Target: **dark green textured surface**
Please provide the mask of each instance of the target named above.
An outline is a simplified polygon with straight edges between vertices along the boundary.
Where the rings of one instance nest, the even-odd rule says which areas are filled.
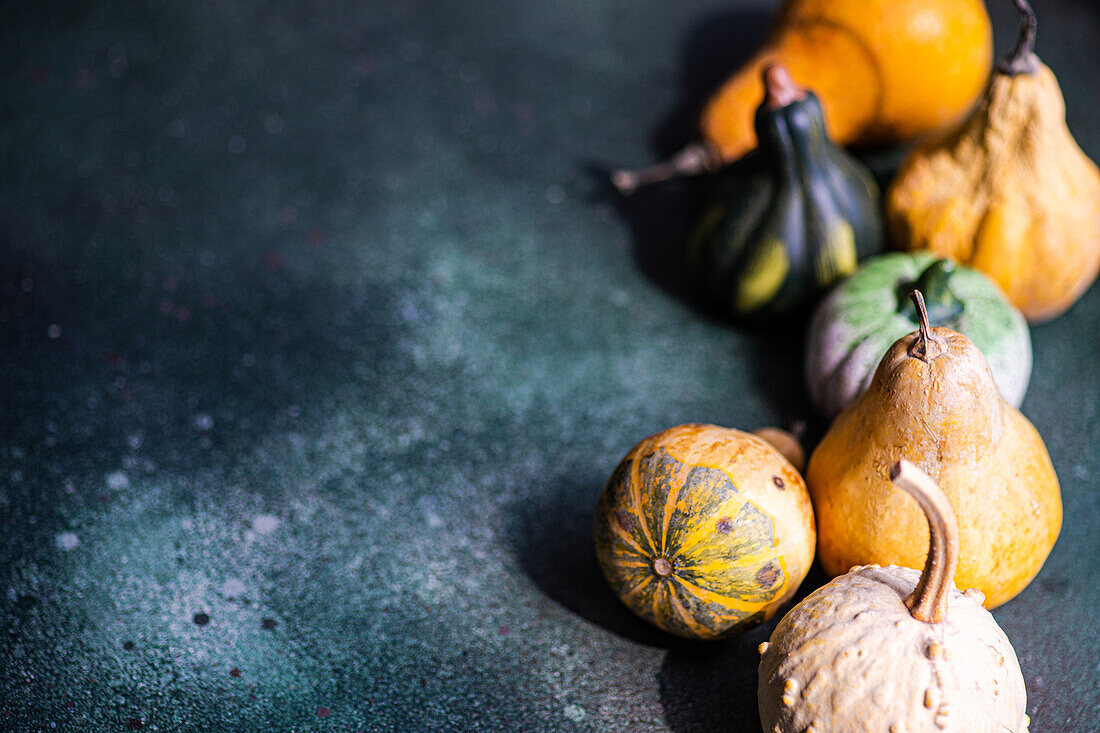
[[[771,627],[713,645],[681,643],[648,628],[618,605],[599,577],[589,539],[592,509],[604,479],[640,437],[682,421],[704,421],[749,428],[805,415],[798,338],[744,332],[692,306],[674,250],[690,188],[645,192],[624,203],[605,195],[601,167],[649,160],[686,140],[699,97],[760,38],[771,3],[547,2],[205,2],[77,5],[2,12],[0,312],[2,405],[0,442],[0,728],[15,730],[397,730],[755,731],[755,648]],[[1093,730],[1100,717],[1100,492],[1099,288],[1094,287],[1066,316],[1033,330],[1035,371],[1023,409],[1045,438],[1062,481],[1066,518],[1061,537],[1037,581],[995,614],[1020,654],[1035,732]],[[1070,126],[1089,156],[1100,160],[1100,12],[1086,0],[1040,2],[1039,53],[1063,80]],[[1012,45],[1014,17],[996,1],[998,49]]]

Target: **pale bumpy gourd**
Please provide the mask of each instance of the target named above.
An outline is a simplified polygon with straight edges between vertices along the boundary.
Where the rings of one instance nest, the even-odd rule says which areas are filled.
[[[967,337],[949,329],[929,326],[922,297],[914,291],[921,329],[898,340],[883,357],[869,388],[837,417],[811,456],[806,475],[818,525],[818,558],[828,575],[839,575],[854,565],[872,564],[920,567],[928,543],[924,520],[912,503],[892,489],[883,469],[884,456],[905,457],[933,476],[953,504],[960,526],[961,558],[958,571],[959,585],[981,589],[990,609],[1014,597],[1038,572],[1060,532],[1062,512],[1059,484],[1044,443],[1029,421],[1001,397],[984,356]]]
[[[923,572],[896,566],[861,566],[817,589],[785,615],[761,649],[758,691],[759,710],[764,733],[836,733],[856,731],[907,733],[1027,733],[1025,683],[1011,642],[981,604],[979,591],[958,592],[953,581],[959,546],[955,518],[946,496],[926,474],[904,460],[889,468],[892,481],[917,501],[927,520],[930,542]]]
[[[899,338],[917,329],[917,314],[907,295],[915,288],[924,294],[931,325],[948,327],[969,337],[986,357],[1003,398],[1016,408],[1022,403],[1029,382],[1032,363],[1031,339],[1025,319],[1005,298],[998,288],[983,273],[924,252],[887,254],[867,259],[858,272],[833,289],[819,304],[809,326],[806,353],[806,383],[815,408],[831,419],[868,388],[882,354]]]
[[[1053,73],[1031,52],[1036,20],[1026,0],[1016,0],[1024,18],[1024,31],[1015,53],[999,67],[973,115],[960,128],[914,152],[904,163],[887,195],[887,222],[896,245],[909,250],[925,249],[973,266],[989,275],[1030,322],[1052,319],[1070,307],[1096,278],[1100,267],[1100,170],[1080,149],[1066,126],[1063,97]]]

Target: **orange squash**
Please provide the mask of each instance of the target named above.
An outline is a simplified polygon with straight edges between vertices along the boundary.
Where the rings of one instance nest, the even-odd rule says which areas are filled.
[[[630,451],[614,471],[601,496],[595,518],[595,545],[602,572],[620,599],[638,615],[667,632],[690,638],[709,639],[727,636],[768,619],[792,596],[812,563],[816,533],[811,505],[803,479],[778,450],[756,435],[711,425],[690,424],[672,428],[644,439]]]
[[[718,89],[704,108],[700,123],[703,143],[687,147],[669,164],[638,172],[616,171],[612,178],[623,191],[664,178],[716,169],[724,162],[734,161],[757,146],[752,114],[764,95],[761,73],[768,65],[783,64],[799,86],[812,90],[820,99],[830,137],[840,145],[906,142],[955,121],[969,110],[987,82],[992,62],[992,26],[982,0],[787,0],[779,13],[770,38],[759,51]]]

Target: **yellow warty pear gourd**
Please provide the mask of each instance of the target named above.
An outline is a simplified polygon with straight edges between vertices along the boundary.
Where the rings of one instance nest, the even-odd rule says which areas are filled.
[[[1020,42],[1014,52],[996,71],[974,114],[959,128],[915,151],[904,163],[887,195],[887,223],[896,245],[908,250],[926,250],[973,266],[990,276],[1031,323],[1047,320],[1061,314],[1084,293],[1100,271],[1100,170],[1080,149],[1066,126],[1064,102],[1055,75],[1032,53],[1035,19],[1027,0],[1015,0],[1024,19]]]
[[[898,340],[882,358],[868,390],[840,413],[812,455],[805,475],[818,523],[818,557],[829,576],[837,576],[855,565],[874,564],[921,568],[929,539],[922,515],[905,496],[894,489],[886,473],[887,458],[904,457],[932,476],[950,499],[958,519],[960,538],[958,585],[982,591],[987,609],[998,606],[1019,593],[1038,572],[1060,532],[1062,512],[1059,484],[1044,443],[1029,421],[1001,397],[985,357],[968,338],[947,328],[930,328],[922,296],[914,291],[921,329]]]

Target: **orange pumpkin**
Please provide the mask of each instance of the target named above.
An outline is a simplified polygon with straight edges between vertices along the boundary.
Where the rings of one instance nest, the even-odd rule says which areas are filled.
[[[604,575],[621,600],[642,618],[670,633],[699,640],[723,637],[766,621],[793,595],[812,563],[816,534],[812,510],[803,478],[773,446],[753,434],[711,425],[680,425],[644,439],[630,451],[614,471],[601,496],[595,519],[595,540],[598,559]]]
[[[895,144],[924,135],[964,116],[980,95],[989,75],[992,59],[992,28],[983,0],[785,0],[770,37],[759,51],[717,89],[706,105],[700,119],[701,142],[686,147],[668,162],[638,171],[617,170],[611,175],[616,186],[626,194],[638,187],[672,177],[702,173],[739,158],[757,145],[753,112],[764,97],[763,70],[774,63],[785,66],[798,86],[812,90],[821,102],[830,138],[840,145]]]
[[[812,90],[820,97],[831,135],[839,144],[901,142],[926,133],[958,118],[970,108],[986,84],[992,60],[992,28],[982,0],[788,0],[781,11],[770,41],[716,92],[704,111],[701,125],[704,138],[719,150],[725,160],[736,158],[756,146],[751,112],[763,97],[760,69],[771,63],[784,63],[797,83]]]

